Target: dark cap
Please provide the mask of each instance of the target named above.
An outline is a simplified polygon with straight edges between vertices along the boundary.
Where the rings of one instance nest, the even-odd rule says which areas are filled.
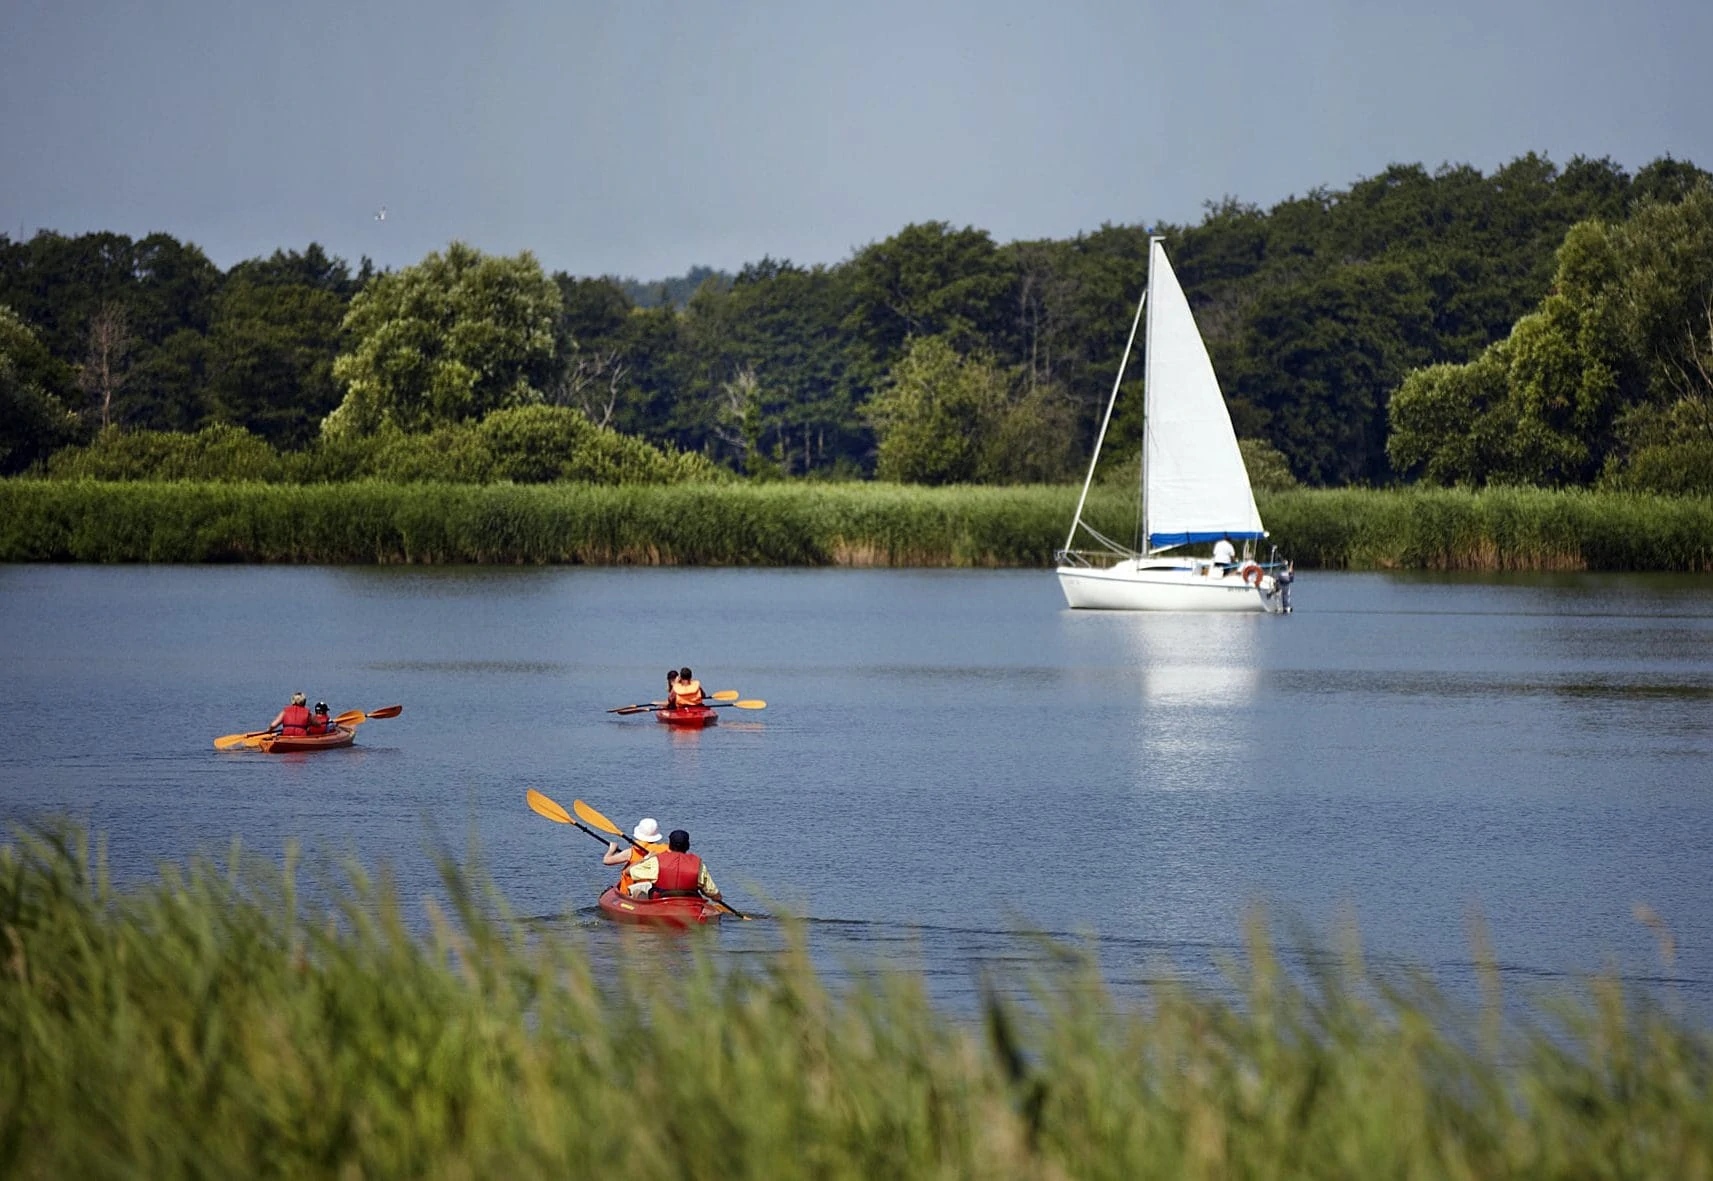
[[[687,830],[675,829],[668,834],[668,845],[671,852],[688,852],[690,839]]]

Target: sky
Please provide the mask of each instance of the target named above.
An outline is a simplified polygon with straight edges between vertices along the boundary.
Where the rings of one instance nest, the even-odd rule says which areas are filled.
[[[1226,196],[1264,207],[1317,188],[1342,189],[1395,163],[1469,164],[1486,173],[1523,154],[1608,157],[1631,172],[1666,154],[1713,170],[1713,4],[1706,0],[1439,0],[1174,0],[946,0],[613,0],[151,0],[3,0],[0,20],[0,234],[162,231],[200,246],[219,267],[316,242],[345,259],[402,268],[457,239],[494,253],[530,251],[551,271],[659,280],[701,265],[732,271],[765,257],[831,265],[915,222],[940,221],[987,230],[996,241],[1072,237],[1107,224],[1193,223]]]

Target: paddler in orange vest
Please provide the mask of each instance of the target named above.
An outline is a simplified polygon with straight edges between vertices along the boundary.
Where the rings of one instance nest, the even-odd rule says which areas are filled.
[[[669,833],[667,850],[644,857],[629,870],[633,881],[628,893],[633,897],[662,897],[702,895],[717,900],[721,895],[700,857],[689,852],[689,833],[680,829]]]
[[[679,671],[679,677],[671,692],[670,708],[679,708],[704,704],[704,694],[700,683],[694,679],[691,669],[686,666]]]
[[[633,846],[621,847],[617,842],[610,842],[608,851],[602,859],[604,865],[624,865],[617,887],[621,894],[629,894],[632,884],[632,867],[646,857],[667,850],[669,846],[663,841],[656,819],[644,817],[633,830],[632,837],[641,847]]]
[[[282,709],[270,723],[266,729],[270,732],[276,731],[285,736],[303,736],[307,734],[312,715],[306,705],[306,695],[301,692],[295,692],[291,695],[290,704]]]

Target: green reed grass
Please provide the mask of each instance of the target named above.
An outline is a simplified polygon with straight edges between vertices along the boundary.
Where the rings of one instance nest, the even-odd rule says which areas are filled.
[[[1607,978],[1518,1018],[1489,969],[1487,1009],[1465,1013],[1422,984],[1401,987],[1368,974],[1354,945],[1306,978],[1282,969],[1258,923],[1228,1001],[1161,984],[1143,1004],[1117,1002],[1086,964],[1038,985],[1032,1006],[989,997],[978,1014],[955,1018],[935,1009],[916,976],[880,973],[833,990],[816,976],[798,940],[765,967],[719,970],[701,948],[709,933],[621,943],[624,972],[602,984],[576,940],[522,928],[490,885],[446,860],[444,906],[409,915],[388,884],[350,866],[318,906],[303,901],[293,854],[280,867],[240,854],[163,869],[157,882],[118,892],[75,830],[23,833],[0,852],[0,1176],[23,1178],[171,1176],[857,1178],[1707,1177],[1713,1174],[1713,1040]]]
[[[1064,487],[908,487],[882,484],[734,483],[656,486],[403,484],[369,482],[309,485],[13,480],[0,481],[0,560],[120,562],[523,563],[1045,567],[1063,541],[1078,490]],[[1524,489],[1375,491],[1349,489],[1264,493],[1259,504],[1280,551],[1305,567],[1476,570],[1713,570],[1713,500],[1624,493]],[[1090,498],[1089,520],[1112,537],[1134,534],[1134,494],[1102,487]]]

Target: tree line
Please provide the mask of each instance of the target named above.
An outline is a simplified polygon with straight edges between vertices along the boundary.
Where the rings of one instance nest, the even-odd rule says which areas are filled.
[[[985,230],[925,221],[825,266],[763,258],[730,275],[699,269],[695,287],[546,272],[530,253],[502,259],[457,242],[396,273],[351,266],[314,245],[219,269],[195,246],[163,234],[0,237],[0,472],[26,471],[55,453],[121,434],[244,430],[281,455],[384,437],[390,447],[454,427],[480,442],[516,434],[515,423],[468,435],[492,413],[547,405],[557,414],[529,420],[532,439],[605,428],[754,477],[887,478],[928,484],[1053,482],[1076,478],[1091,446],[1145,274],[1149,226],[1109,224],[1070,239],[996,243]],[[1448,483],[1642,481],[1711,446],[1706,413],[1713,360],[1713,177],[1691,164],[1664,157],[1631,174],[1609,160],[1577,157],[1561,168],[1533,153],[1486,174],[1467,166],[1398,165],[1337,191],[1320,189],[1264,209],[1229,199],[1209,205],[1196,225],[1157,225],[1200,324],[1248,455],[1310,485],[1388,484],[1406,478]],[[1134,454],[1141,398],[1125,397],[1106,454]]]

